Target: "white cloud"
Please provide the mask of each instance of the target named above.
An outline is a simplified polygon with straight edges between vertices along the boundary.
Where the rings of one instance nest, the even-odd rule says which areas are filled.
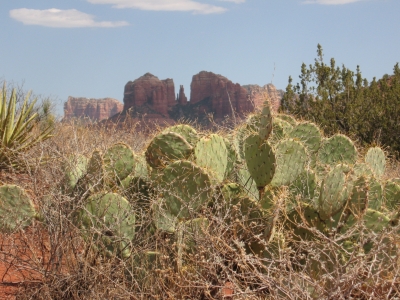
[[[196,1],[190,0],[86,0],[93,4],[110,4],[117,8],[134,8],[143,10],[162,11],[189,11],[194,13],[203,14],[222,13],[226,11],[227,9],[223,7],[208,4],[204,4]],[[244,0],[230,0],[228,1],[239,3]]]
[[[116,22],[102,21],[100,22],[94,21],[94,16],[84,13],[74,9],[65,10],[55,9],[55,8],[44,10],[22,8],[20,9],[14,9],[9,12],[10,17],[27,25],[37,25],[49,27],[64,28],[93,27],[117,27],[130,25],[124,21]]]
[[[247,1],[245,0],[218,0],[221,1],[228,2],[232,2],[237,4],[244,3]]]
[[[304,4],[313,4],[330,5],[340,5],[352,3],[361,1],[365,1],[363,0],[306,0],[308,1],[303,1]]]

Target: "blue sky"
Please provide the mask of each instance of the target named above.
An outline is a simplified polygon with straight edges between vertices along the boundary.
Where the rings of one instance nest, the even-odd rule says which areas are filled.
[[[57,106],[57,113],[62,114],[62,104],[68,96],[98,98],[112,97],[122,101],[124,85],[149,71],[161,79],[173,78],[177,90],[182,83],[189,97],[191,77],[203,70],[220,74],[239,84],[261,84],[272,83],[283,90],[286,86],[289,74],[297,81],[302,62],[313,63],[318,42],[323,46],[326,62],[333,56],[338,64],[344,64],[354,71],[359,64],[363,75],[369,79],[391,73],[396,62],[400,62],[400,0],[34,0],[0,0],[0,50],[0,79],[20,84],[40,95],[54,99]]]

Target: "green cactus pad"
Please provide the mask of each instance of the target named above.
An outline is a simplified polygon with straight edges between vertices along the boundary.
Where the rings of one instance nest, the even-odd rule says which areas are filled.
[[[288,185],[292,183],[305,169],[305,165],[308,159],[307,153],[305,148],[302,143],[299,142],[292,139],[281,140],[274,148],[276,157],[276,170],[271,185],[276,186]]]
[[[373,178],[369,178],[369,186],[368,203],[368,207],[375,210],[381,210],[383,202],[383,189],[381,184],[377,180]]]
[[[314,238],[314,233],[307,228],[313,228],[314,227],[318,228],[321,226],[321,222],[318,213],[311,205],[305,204],[300,205],[300,210],[292,210],[288,215],[288,220],[285,224],[286,228],[293,230],[293,233],[296,240],[310,240]],[[303,225],[305,228],[300,228],[299,224]]]
[[[80,211],[79,218],[80,224],[85,238],[95,242],[96,246],[104,252],[108,256],[115,254],[124,258],[129,257],[131,253],[131,243],[135,234],[135,214],[133,213],[129,203],[124,197],[114,193],[103,194],[102,192],[89,197],[85,208]]]
[[[238,158],[240,159],[244,159],[245,158],[244,153],[244,142],[246,138],[250,135],[255,133],[250,127],[248,124],[243,124],[234,130],[234,136],[233,145],[235,149],[239,156]]]
[[[152,206],[153,218],[153,222],[157,229],[164,232],[169,233],[174,233],[176,229],[177,219],[177,217],[173,215],[165,209],[162,207],[164,206],[162,202],[155,202]]]
[[[63,181],[64,183],[64,187],[63,189],[65,193],[71,193],[74,189],[75,188],[78,181],[85,173],[87,168],[88,161],[87,157],[86,157],[82,155],[71,155],[68,159],[66,163],[64,164],[64,168],[65,176]]]
[[[105,169],[105,174],[107,179],[115,180],[118,182],[126,178],[133,170],[135,162],[134,154],[131,149],[128,145],[121,143],[112,145],[110,148],[108,148],[103,157]]]
[[[237,166],[236,177],[237,175],[236,181],[242,188],[249,197],[256,199],[258,199],[259,195],[259,193],[256,182],[254,181],[249,172],[247,166],[242,164]]]
[[[226,145],[225,139],[216,134],[212,134],[208,137],[203,137],[196,145],[194,151],[197,165],[206,169],[210,171],[215,177],[219,182],[222,182],[228,174],[229,174],[233,167],[233,162],[234,158],[230,157],[231,153]]]
[[[238,159],[238,155],[232,143],[226,138],[224,138],[225,143],[226,145],[228,157],[228,161],[226,171],[225,178],[228,178],[229,175],[231,175],[236,163],[239,163]]]
[[[270,145],[266,142],[261,139],[259,135],[252,134],[245,141],[244,146],[245,158],[247,165],[249,173],[256,183],[258,189],[260,190],[264,188],[267,184],[271,182],[273,178],[275,173],[276,163],[275,155]]]
[[[318,127],[313,123],[312,123],[306,122],[308,123],[302,123],[295,126],[293,128],[290,132],[289,135],[290,138],[297,139],[305,145],[309,153],[315,153],[319,148],[321,143],[322,137],[321,133]]]
[[[184,124],[178,124],[180,125],[176,125],[169,127],[162,131],[162,133],[167,133],[171,132],[176,133],[182,136],[190,145],[194,147],[198,141],[199,140],[199,136],[196,130],[192,127],[188,125]]]
[[[273,121],[273,128],[272,132],[271,141],[273,143],[275,143],[284,138],[288,137],[289,133],[292,131],[293,127],[290,123],[279,118],[274,118]]]
[[[266,186],[262,197],[260,200],[260,204],[262,209],[266,211],[271,211],[275,205],[275,201],[277,194],[278,190],[275,188],[270,186]]]
[[[181,223],[178,230],[177,235],[178,253],[180,248],[180,250],[184,250],[187,252],[193,251],[196,245],[196,241],[199,236],[204,236],[207,229],[209,225],[209,220],[205,218],[194,218],[196,219],[189,220]]]
[[[368,197],[369,183],[366,177],[365,176],[361,176],[354,182],[351,195],[349,200],[349,204],[348,206],[353,215],[360,217],[365,211],[367,207],[368,201]]]
[[[365,157],[365,161],[369,166],[373,172],[376,177],[378,179],[382,177],[385,171],[386,165],[386,159],[384,151],[380,148],[378,147],[374,147],[369,149]]]
[[[197,212],[203,204],[207,203],[211,197],[211,180],[209,175],[204,170],[193,163],[188,161],[177,161],[164,168],[161,180],[161,195],[165,200],[165,208],[170,214],[176,216],[181,219],[192,217],[193,213]]]
[[[396,210],[399,208],[400,200],[400,184],[398,184],[392,181],[388,181],[385,183],[384,192],[385,206],[391,211]]]
[[[0,186],[0,228],[3,232],[7,232],[12,231],[18,228],[23,227],[29,226],[34,218],[38,216],[38,214],[33,203],[24,190],[18,186],[14,185],[10,185],[6,185]]]
[[[295,126],[297,125],[297,121],[296,120],[293,116],[285,114],[278,114],[276,117],[284,121],[285,121],[294,127]]]
[[[355,146],[353,142],[346,136],[339,134],[337,134],[328,139],[323,141],[321,147],[318,152],[318,161],[323,164],[331,165],[335,165],[341,163],[349,164],[351,165],[356,163],[357,157],[357,151]]]
[[[309,169],[303,171],[289,187],[290,193],[292,198],[300,197],[300,200],[305,203],[309,203],[313,200],[316,195],[318,187],[317,178],[313,170]]]
[[[98,150],[94,150],[87,166],[87,170],[85,175],[79,181],[77,185],[77,190],[84,193],[89,189],[92,193],[97,192],[103,189],[104,177],[104,164],[101,152]]]
[[[340,211],[341,208],[345,205],[347,200],[345,188],[346,178],[342,165],[338,165],[331,170],[327,175],[323,181],[321,186],[319,200],[318,198],[319,213],[322,220],[325,220],[329,218],[333,215]]]
[[[356,163],[353,168],[354,175],[358,177],[363,176],[369,176],[373,175],[373,173],[369,165],[365,163]]]
[[[172,132],[162,133],[156,136],[150,143],[145,153],[146,159],[149,165],[153,168],[163,168],[167,165],[173,161],[184,159],[188,158],[193,151],[193,147],[179,134]]]
[[[242,192],[242,190],[239,184],[235,183],[226,183],[228,184],[224,184],[221,189],[221,195],[224,202],[229,202],[229,204],[231,200],[239,196]]]
[[[262,108],[260,118],[260,124],[258,132],[261,139],[266,140],[268,139],[272,131],[272,122],[273,122],[270,105],[268,101],[265,101]]]
[[[349,218],[345,225],[345,230],[346,230],[353,227],[357,222],[357,220],[362,220],[363,224],[365,225],[367,229],[371,230],[376,233],[382,232],[385,228],[387,228],[390,222],[390,218],[383,213],[372,209],[367,209],[365,214],[362,219],[359,219],[353,216],[353,215],[349,217]]]
[[[136,176],[144,178],[148,177],[149,173],[148,171],[146,159],[144,155],[145,154],[136,154],[138,155],[134,155],[135,159],[135,165],[133,171],[133,175]]]

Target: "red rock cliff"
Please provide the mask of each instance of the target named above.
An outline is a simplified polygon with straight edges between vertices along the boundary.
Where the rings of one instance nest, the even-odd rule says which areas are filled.
[[[174,83],[172,79],[160,80],[155,76],[149,73],[147,73],[134,81],[130,81],[125,85],[124,96],[124,112],[129,110],[133,113],[139,112],[141,107],[146,106],[148,111],[147,112],[159,114],[164,117],[168,117],[168,109],[176,104]]]
[[[284,92],[281,90],[276,89],[276,87],[272,84],[267,84],[263,86],[255,85],[243,85],[242,87],[246,89],[248,93],[256,108],[260,108],[265,99],[269,99],[271,103],[271,105],[274,111],[277,112],[279,108]]]
[[[112,98],[95,99],[81,98],[76,98],[70,96],[67,101],[64,105],[64,119],[66,120],[74,118],[88,118],[94,121],[100,121],[111,117],[116,114],[120,113],[123,109],[123,104],[117,100]]]
[[[218,120],[228,116],[232,116],[232,108],[236,114],[242,115],[247,112],[254,110],[253,104],[248,96],[248,91],[238,84],[235,84],[225,77],[209,72],[203,71],[193,76],[191,85],[190,104],[193,105],[207,99],[211,100],[211,106],[207,110],[214,113],[214,119]]]

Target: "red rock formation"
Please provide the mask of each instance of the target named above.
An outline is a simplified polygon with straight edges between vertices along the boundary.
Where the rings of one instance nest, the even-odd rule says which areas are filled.
[[[271,102],[272,109],[276,112],[278,111],[282,97],[283,97],[284,91],[275,89],[277,88],[272,84],[267,84],[263,86],[255,85],[243,85],[242,87],[246,89],[249,95],[251,100],[256,108],[256,109],[261,107],[263,102],[267,99]]]
[[[210,112],[214,113],[214,119],[218,120],[232,115],[232,109],[237,114],[241,115],[254,109],[253,105],[248,96],[247,90],[229,80],[221,75],[217,75],[211,72],[202,71],[198,74],[193,76],[191,87],[190,105],[193,105],[207,99],[211,99],[211,107],[204,107],[205,112]]]
[[[64,120],[68,120],[74,118],[88,118],[93,121],[99,121],[110,118],[110,117],[121,112],[123,108],[123,104],[117,100],[112,98],[95,99],[81,98],[76,98],[70,96],[67,101],[64,105]]]
[[[147,73],[134,81],[130,81],[125,85],[124,98],[124,110],[129,110],[133,113],[139,113],[142,107],[147,107],[148,113],[152,113],[159,114],[163,117],[168,117],[168,108],[176,104],[175,95],[174,83],[172,79],[160,80],[155,76],[149,73]]]
[[[188,100],[185,94],[183,85],[180,85],[180,88],[179,93],[177,98],[177,102],[181,105],[186,105],[188,102]]]

